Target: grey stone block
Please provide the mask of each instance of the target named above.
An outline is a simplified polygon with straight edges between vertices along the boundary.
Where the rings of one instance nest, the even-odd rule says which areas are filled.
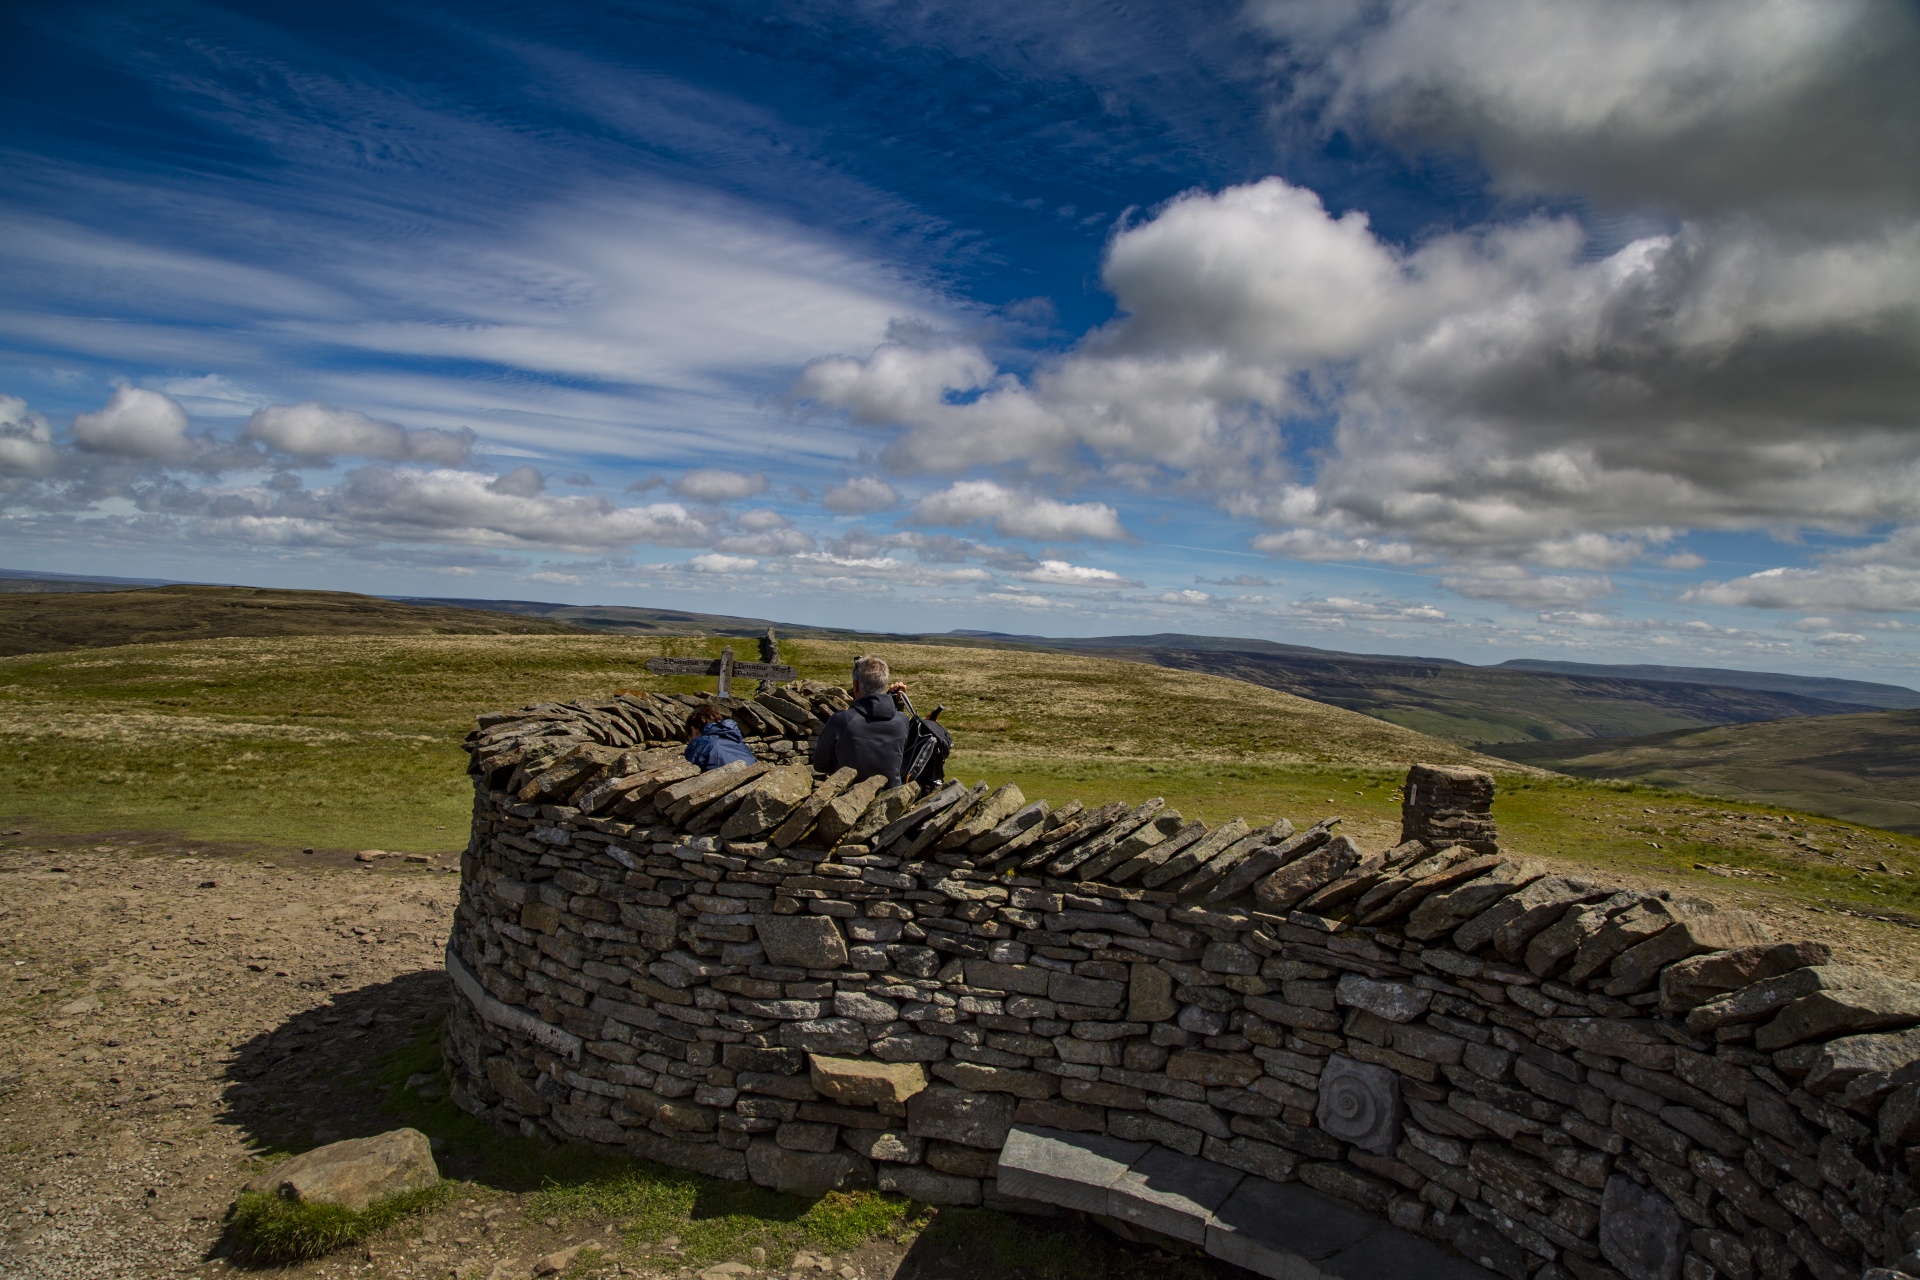
[[[771,963],[811,969],[834,969],[844,967],[848,959],[845,941],[838,927],[830,917],[813,915],[799,916],[760,915],[754,918],[754,927]]]
[[[949,1175],[918,1165],[893,1164],[885,1166],[878,1172],[880,1190],[895,1192],[928,1204],[979,1205],[981,1198],[981,1183],[979,1179]]]
[[[851,1150],[837,1149],[826,1154],[789,1150],[766,1138],[756,1138],[746,1152],[746,1170],[754,1182],[788,1194],[816,1197],[834,1190],[874,1185],[875,1176],[873,1163]]]
[[[913,1136],[945,1140],[982,1148],[997,1149],[1004,1146],[1016,1101],[1009,1095],[997,1093],[977,1093],[954,1088],[935,1086],[915,1095],[907,1104],[908,1130]]]
[[[1100,1134],[1080,1133],[1018,1125],[1011,1130],[999,1156],[998,1193],[1093,1213],[1107,1213],[1107,1188],[1152,1149],[1150,1143],[1125,1141]]]
[[[1323,1274],[1315,1264],[1357,1245],[1370,1234],[1386,1229],[1364,1214],[1294,1183],[1282,1184],[1248,1176],[1214,1212],[1203,1241],[1208,1254],[1275,1280],[1322,1280]]]
[[[1215,1208],[1224,1203],[1246,1176],[1239,1170],[1163,1148],[1156,1148],[1135,1163],[1109,1186],[1107,1216],[1193,1244],[1203,1243]]]

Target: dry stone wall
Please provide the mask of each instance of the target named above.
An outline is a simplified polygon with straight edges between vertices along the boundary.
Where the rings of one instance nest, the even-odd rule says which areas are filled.
[[[1096,809],[1028,800],[1013,786],[947,784],[930,794],[814,774],[804,762],[808,738],[848,695],[801,682],[735,705],[764,761],[698,774],[678,758],[685,703],[647,695],[489,715],[469,739],[477,799],[447,963],[456,993],[445,1050],[458,1104],[501,1125],[800,1193],[867,1184],[937,1203],[1036,1208],[998,1194],[996,1156],[1014,1124],[1143,1140],[1276,1181],[1299,1180],[1516,1279],[1851,1280],[1878,1266],[1920,1275],[1914,1181],[1920,1145],[1920,983],[1832,961],[1822,943],[1773,939],[1754,917],[1668,894],[1629,891],[1499,852],[1490,812],[1494,780],[1471,770],[1416,766],[1407,777],[1404,840],[1391,850],[1363,850],[1330,820],[1307,827],[1188,821],[1156,800]]]

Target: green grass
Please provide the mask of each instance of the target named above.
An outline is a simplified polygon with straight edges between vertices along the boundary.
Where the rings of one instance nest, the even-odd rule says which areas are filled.
[[[712,687],[708,680],[648,676],[648,657],[716,654],[723,641],[695,637],[521,636],[316,637],[219,639],[0,658],[0,760],[10,780],[0,817],[74,831],[134,828],[277,846],[435,851],[464,844],[471,798],[460,741],[480,712],[545,700],[603,696],[623,686],[676,692]],[[1015,761],[1065,778],[1090,755],[1104,768],[1161,766],[1209,787],[1197,765],[1312,771],[1415,758],[1468,759],[1470,754],[1387,724],[1232,681],[1083,656],[932,646],[890,648],[896,671],[930,702],[945,702],[962,748],[1002,767]],[[856,647],[841,642],[784,641],[783,654],[804,676],[841,679]]]
[[[266,1192],[242,1192],[226,1223],[236,1259],[253,1266],[272,1266],[313,1259],[361,1241],[404,1220],[439,1206],[452,1196],[452,1188],[447,1183],[381,1200],[358,1212],[336,1205],[300,1203]]]
[[[1651,785],[1557,779],[1509,780],[1494,803],[1503,847],[1594,870],[1622,870],[1691,889],[1725,888],[1732,881],[1766,896],[1863,912],[1920,917],[1920,839],[1777,806],[1746,804]]]
[[[472,796],[459,741],[480,711],[633,688],[692,691],[712,682],[647,676],[647,657],[717,654],[719,638],[590,636],[246,637],[0,658],[0,758],[10,781],[0,821],[50,832],[138,831],[249,844],[267,851],[301,847],[446,851],[465,843]],[[1084,655],[898,644],[885,650],[922,705],[944,701],[958,747],[950,772],[967,780],[1017,781],[1029,798],[1098,803],[1160,795],[1186,816],[1308,823],[1335,812],[1365,846],[1389,843],[1398,831],[1398,785],[1412,760],[1471,760],[1462,749],[1366,717],[1218,677]],[[1622,869],[1708,890],[1733,887],[1872,913],[1920,913],[1920,839],[1802,815],[1777,806],[1508,771],[1495,808],[1505,848],[1592,870]],[[782,653],[805,677],[841,679],[856,646],[836,641],[786,640]]]
[[[784,1268],[803,1247],[844,1253],[883,1233],[897,1236],[917,1230],[927,1215],[902,1198],[871,1191],[833,1192],[811,1202],[751,1184],[719,1181],[671,1169],[637,1167],[623,1173],[569,1184],[549,1184],[528,1201],[527,1216],[533,1219],[611,1221],[619,1223],[627,1247],[655,1244],[672,1235],[679,1241],[678,1260],[694,1267],[743,1257],[756,1247],[764,1249],[768,1266]]]

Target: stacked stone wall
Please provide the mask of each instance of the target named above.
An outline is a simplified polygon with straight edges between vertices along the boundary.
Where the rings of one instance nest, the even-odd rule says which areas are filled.
[[[1778,941],[1747,914],[1559,873],[1496,849],[1490,776],[1418,765],[1408,776],[1402,843],[1366,851],[1325,823],[1204,826],[1149,802],[1096,809],[1027,801],[1015,787],[882,788],[788,762],[846,694],[816,686],[769,694],[794,702],[787,748],[763,764],[694,774],[668,746],[669,700],[640,696],[490,715],[470,739],[477,798],[447,963],[456,991],[445,1050],[458,1104],[501,1125],[800,1193],[869,1184],[931,1202],[1029,1208],[997,1194],[995,1156],[1015,1123],[1145,1140],[1278,1181],[1296,1180],[1447,1245],[1513,1279],[1852,1280],[1873,1265],[1911,1266],[1920,1106],[1920,984],[1838,964],[1821,943]]]

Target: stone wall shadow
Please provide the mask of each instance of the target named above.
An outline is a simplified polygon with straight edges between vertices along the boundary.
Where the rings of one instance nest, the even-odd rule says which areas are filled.
[[[327,1002],[289,1017],[279,1025],[238,1045],[226,1072],[219,1121],[238,1127],[258,1152],[298,1152],[329,1142],[373,1135],[403,1123],[383,1109],[392,1083],[382,1077],[398,1056],[438,1026],[448,1006],[449,983],[444,971],[435,967],[397,976],[391,980],[334,992]],[[424,1070],[438,1071],[437,1050]]]

